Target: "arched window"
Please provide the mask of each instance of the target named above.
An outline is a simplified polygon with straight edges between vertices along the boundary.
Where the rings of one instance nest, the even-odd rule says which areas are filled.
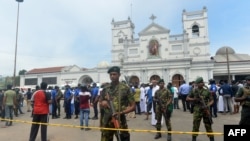
[[[193,37],[199,37],[199,27],[196,25],[195,24],[192,28],[192,33]]]

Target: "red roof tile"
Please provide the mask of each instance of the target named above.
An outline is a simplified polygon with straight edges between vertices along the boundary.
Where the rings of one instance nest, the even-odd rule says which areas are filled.
[[[35,74],[46,73],[50,73],[61,72],[61,68],[62,69],[66,66],[62,66],[60,67],[56,67],[42,68],[36,68],[31,70],[26,73],[27,74]]]

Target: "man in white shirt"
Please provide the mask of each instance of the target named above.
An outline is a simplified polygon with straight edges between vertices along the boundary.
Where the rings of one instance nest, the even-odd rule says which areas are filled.
[[[141,93],[140,94],[140,101],[141,99],[140,104],[140,108],[142,113],[145,112],[146,112],[146,105],[145,92],[145,84],[142,83],[140,89]]]
[[[179,99],[178,90],[176,86],[176,85],[175,83],[173,87],[174,93],[174,109],[180,109],[179,106]]]
[[[153,104],[152,107],[153,111],[152,109],[152,113],[151,118],[152,116],[151,121],[151,125],[156,125],[157,121],[155,118],[155,109],[154,111],[155,107],[156,109],[155,104]],[[151,82],[153,85],[152,95],[154,98],[155,93],[159,88],[159,86],[157,84],[157,80],[152,80]],[[154,103],[156,102],[152,102]]]

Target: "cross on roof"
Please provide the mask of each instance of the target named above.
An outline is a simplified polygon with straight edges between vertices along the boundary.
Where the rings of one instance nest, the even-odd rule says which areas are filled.
[[[150,18],[152,21],[153,23],[154,21],[156,18],[157,17],[152,14]]]

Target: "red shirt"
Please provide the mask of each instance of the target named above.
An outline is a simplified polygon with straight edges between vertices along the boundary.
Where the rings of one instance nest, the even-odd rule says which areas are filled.
[[[81,92],[79,93],[80,105],[80,109],[89,109],[90,108],[89,101],[91,95],[90,92]]]
[[[34,107],[33,112],[35,114],[48,114],[49,112],[49,103],[47,102],[44,90],[39,90],[37,91],[33,94]]]

